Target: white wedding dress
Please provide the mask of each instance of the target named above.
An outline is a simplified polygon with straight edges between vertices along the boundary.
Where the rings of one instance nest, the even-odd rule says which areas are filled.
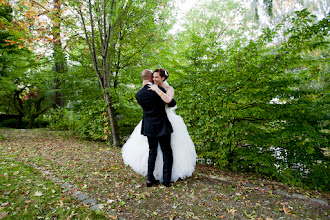
[[[173,132],[171,135],[171,145],[173,153],[173,161],[171,182],[176,182],[179,178],[183,179],[192,175],[195,169],[197,156],[194,144],[190,137],[185,124],[181,116],[175,114],[176,105],[174,108],[169,108],[166,104],[166,112],[169,120],[173,128]],[[134,171],[146,177],[147,174],[149,149],[147,137],[141,134],[141,129],[142,121],[140,121],[127,141],[122,148],[122,156],[125,164],[130,166]],[[162,183],[163,171],[163,162],[162,151],[158,145],[158,150],[155,167],[154,174],[156,180],[160,180]]]

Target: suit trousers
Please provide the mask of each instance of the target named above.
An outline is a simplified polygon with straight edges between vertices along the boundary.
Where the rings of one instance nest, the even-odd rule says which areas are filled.
[[[163,154],[163,181],[165,184],[170,183],[171,179],[172,168],[173,162],[173,157],[172,150],[170,142],[171,142],[171,134],[167,135],[158,137],[152,137],[148,136],[149,149],[148,168],[148,172],[147,176],[149,181],[154,181],[155,179],[153,172],[155,167],[155,163],[157,155],[157,152],[158,142],[159,144]]]

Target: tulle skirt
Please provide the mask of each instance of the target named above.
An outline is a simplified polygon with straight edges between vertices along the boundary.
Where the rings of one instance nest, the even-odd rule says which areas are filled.
[[[191,139],[187,130],[187,128],[183,120],[180,116],[175,114],[174,110],[167,108],[166,110],[168,118],[171,123],[173,128],[173,132],[171,135],[171,145],[173,153],[173,163],[171,181],[176,182],[179,178],[182,179],[191,176],[195,169],[197,157],[194,144]],[[133,132],[125,144],[122,148],[122,156],[125,164],[130,166],[134,171],[146,177],[147,173],[148,164],[149,148],[148,141],[146,136],[141,135],[141,129],[142,121],[135,127]],[[163,173],[163,162],[162,151],[158,145],[157,157],[155,165],[154,175],[156,179],[162,181]]]

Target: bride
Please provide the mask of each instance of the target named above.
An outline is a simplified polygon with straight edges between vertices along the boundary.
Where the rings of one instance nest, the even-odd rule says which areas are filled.
[[[197,157],[194,144],[191,139],[187,130],[187,128],[183,120],[180,116],[175,114],[175,110],[177,106],[170,108],[166,104],[166,112],[169,120],[173,128],[173,132],[171,135],[171,144],[173,155],[173,161],[171,182],[176,182],[179,178],[182,179],[191,176],[195,169],[196,161]],[[141,134],[141,129],[142,121],[140,121],[127,141],[122,148],[122,155],[125,164],[130,166],[135,172],[144,176],[147,176],[148,165],[149,147],[147,137]],[[169,103],[173,99],[174,93],[174,89],[168,84],[166,80],[169,76],[168,72],[162,68],[161,69],[157,69],[152,73],[154,84],[149,85],[149,89],[155,91],[162,99],[165,103]],[[154,175],[155,179],[162,182],[163,172],[163,158],[160,146],[158,146],[156,163],[155,164]],[[167,91],[164,94],[158,87],[162,87]]]

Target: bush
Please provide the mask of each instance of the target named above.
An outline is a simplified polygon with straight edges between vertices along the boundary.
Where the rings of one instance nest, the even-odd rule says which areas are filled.
[[[94,102],[87,105],[77,103],[77,104],[70,108],[58,108],[51,111],[46,117],[49,124],[48,126],[50,129],[61,130],[71,130],[75,134],[83,138],[90,138],[96,140],[107,140],[110,135],[110,128],[107,114],[106,110],[102,101],[92,101]],[[136,112],[127,110],[119,109],[119,112],[117,116],[119,130],[123,138],[129,135],[137,124],[140,116],[138,113],[134,114]]]
[[[0,123],[0,127],[11,128],[22,128],[27,126],[27,122],[25,121],[24,120],[23,125],[20,126],[19,124],[19,120],[15,118],[11,118],[13,119],[8,119],[1,122]]]
[[[292,18],[289,29],[283,31],[286,37],[281,44],[274,46],[280,24],[275,30],[265,29],[263,35],[257,40],[245,44],[238,40],[224,50],[220,42],[192,33],[186,34],[189,44],[194,45],[184,52],[188,65],[182,67],[181,74],[190,73],[185,77],[183,76],[175,82],[176,96],[182,107],[178,109],[178,113],[184,118],[197,149],[198,155],[206,159],[210,159],[219,166],[229,169],[251,171],[269,176],[293,184],[306,184],[312,187],[320,187],[325,190],[326,179],[321,174],[321,168],[315,163],[323,164],[323,169],[327,168],[329,157],[325,156],[324,148],[329,148],[329,138],[329,126],[326,122],[329,118],[329,87],[324,79],[328,79],[328,56],[316,56],[320,51],[328,49],[327,39],[329,32],[329,16],[321,21],[313,23],[313,17],[305,10],[299,12]]]
[[[58,108],[54,109],[51,109],[47,115],[46,114],[45,118],[48,123],[48,127],[51,129],[58,130],[69,130],[73,125],[72,114],[68,109],[64,108]]]

